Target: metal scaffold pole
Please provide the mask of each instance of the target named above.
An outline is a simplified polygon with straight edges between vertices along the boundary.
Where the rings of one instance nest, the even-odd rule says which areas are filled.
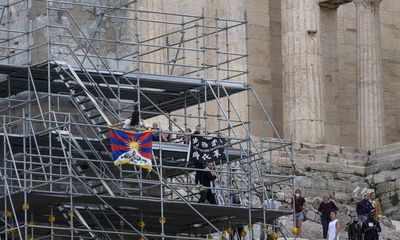
[[[221,10],[207,7],[200,15],[167,12],[150,0],[97,1],[93,3],[81,1],[54,0],[8,1],[0,9],[0,23],[5,26],[0,31],[3,41],[0,45],[0,74],[6,78],[0,80],[0,99],[2,122],[0,129],[0,140],[3,144],[0,162],[0,204],[4,210],[0,227],[0,239],[163,239],[204,239],[233,237],[234,230],[243,229],[239,234],[255,238],[254,224],[265,226],[274,219],[292,213],[291,209],[265,209],[262,204],[269,200],[264,183],[293,185],[292,176],[272,175],[273,152],[288,148],[290,143],[281,139],[266,141],[270,145],[266,148],[253,137],[252,120],[253,102],[261,104],[248,76],[248,23],[246,12],[244,19],[239,20],[224,18]],[[269,152],[269,169],[265,169],[264,156]],[[261,105],[261,109],[276,132],[265,108]],[[234,104],[240,100],[247,104],[243,109]],[[213,162],[215,169],[206,167],[208,162]],[[126,164],[117,165],[122,158]],[[10,12],[18,12],[18,19]],[[272,187],[267,190],[274,196]],[[167,1],[156,1],[163,5]]]

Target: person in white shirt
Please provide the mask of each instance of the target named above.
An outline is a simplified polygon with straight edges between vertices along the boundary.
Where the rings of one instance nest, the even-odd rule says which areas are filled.
[[[128,130],[136,130],[138,128],[139,124],[139,112],[135,111],[133,111],[131,117],[125,120],[122,128]]]
[[[339,220],[336,218],[337,214],[335,211],[333,211],[330,213],[331,221],[328,227],[328,239],[326,240],[339,240],[340,226],[341,228]]]

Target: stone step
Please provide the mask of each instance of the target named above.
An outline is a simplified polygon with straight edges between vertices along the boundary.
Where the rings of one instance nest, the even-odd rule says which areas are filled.
[[[400,154],[400,143],[394,143],[392,144],[391,144],[376,148],[375,150],[372,150],[371,154],[372,154],[371,158],[376,159],[378,159],[389,155]]]
[[[299,143],[294,143],[293,146],[293,150],[297,151],[303,149],[316,150],[333,153],[344,154],[348,154],[355,155],[353,154],[367,155],[367,151],[360,149],[352,147],[344,147],[335,145],[321,144],[300,143]]]
[[[305,176],[296,176],[296,182],[301,182],[302,188],[308,189],[309,193],[313,192],[314,193],[320,196],[322,196],[318,194],[319,191],[323,191],[348,194],[348,200],[352,195],[353,190],[357,188],[361,183],[357,182],[349,181],[349,179],[343,179],[339,180],[339,179],[327,178],[323,176],[318,176],[318,174],[313,174]],[[317,195],[311,194],[312,197]],[[366,183],[364,186],[368,186]]]
[[[367,173],[367,174],[371,174],[376,173],[382,171],[386,171],[400,168],[400,154],[395,154],[393,155],[387,156],[383,158],[379,159],[372,160],[368,161],[366,169]]]
[[[367,154],[361,153],[342,152],[342,153],[316,149],[307,149],[303,148],[298,150],[293,151],[293,155],[312,155],[322,157],[327,157],[328,155],[332,157],[337,157],[345,159],[359,161],[366,162],[368,158]],[[280,152],[280,154],[283,158],[283,156],[287,156],[287,152]]]
[[[396,169],[387,171],[381,171],[371,175],[367,173],[371,179],[374,184],[378,184],[383,183],[388,184],[388,182],[397,180],[398,178],[399,180],[400,172],[400,168]],[[388,187],[390,187],[389,185]]]
[[[304,159],[300,160],[301,159],[295,159],[295,162],[296,166],[303,168],[308,168],[311,170],[323,171],[340,173],[353,174],[359,176],[361,176],[365,175],[365,167],[361,166],[343,165],[344,164],[332,163],[328,163],[320,164],[316,161],[312,161]],[[273,163],[277,166],[286,167],[292,166],[290,165],[292,164],[288,161],[282,160],[277,160],[275,159]]]
[[[369,161],[377,160],[378,161],[382,159],[384,159],[388,157],[390,157],[394,155],[398,155],[400,154],[400,150],[392,150],[394,151],[390,151],[374,155],[372,155],[369,159]]]
[[[335,163],[347,166],[357,166],[364,167],[366,163],[366,161],[362,160],[358,160],[343,158],[341,156],[321,155],[313,155],[295,154],[294,157],[294,162],[298,159],[302,160],[306,160],[315,162],[328,163]]]

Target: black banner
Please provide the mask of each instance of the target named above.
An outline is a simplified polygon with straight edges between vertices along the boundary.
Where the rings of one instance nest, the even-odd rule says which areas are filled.
[[[190,149],[188,158],[192,161],[206,162],[211,161],[218,161],[225,158],[225,151],[226,139],[222,138],[213,138],[209,139],[199,136],[192,136],[190,140]]]

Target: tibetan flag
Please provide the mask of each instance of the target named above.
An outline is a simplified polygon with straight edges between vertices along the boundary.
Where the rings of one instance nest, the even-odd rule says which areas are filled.
[[[115,165],[128,164],[133,164],[148,170],[152,170],[152,161],[153,157],[152,146],[152,130],[148,130],[143,132],[138,133],[134,133],[121,130],[113,129],[109,129],[109,137],[111,145],[113,161]]]

